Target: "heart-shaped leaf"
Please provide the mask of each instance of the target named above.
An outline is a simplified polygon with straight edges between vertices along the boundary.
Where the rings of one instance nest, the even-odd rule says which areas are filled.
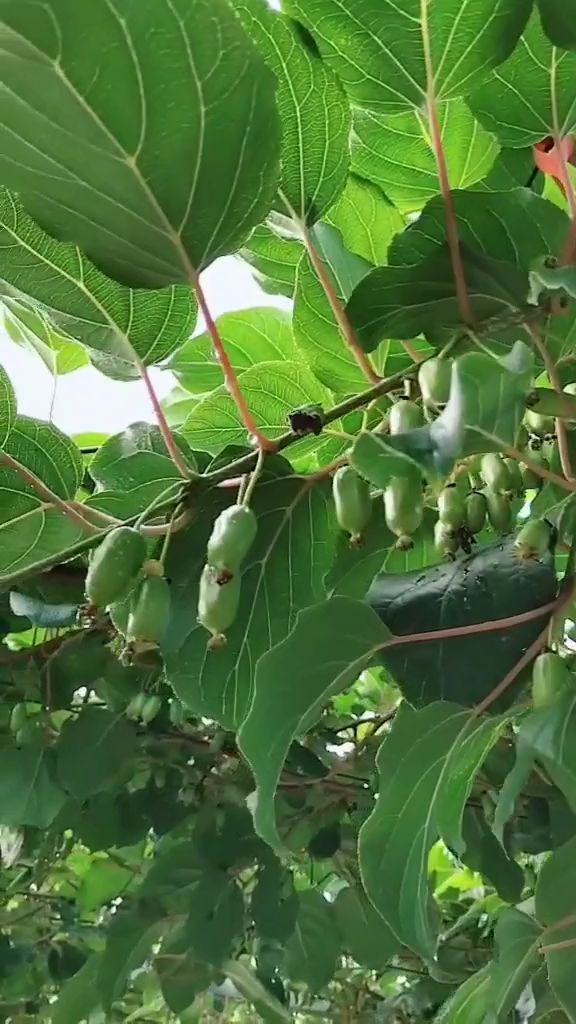
[[[408,266],[377,267],[361,279],[350,296],[346,310],[364,351],[372,352],[384,338],[411,338],[421,333],[432,336],[462,324],[449,251],[445,243],[423,260]],[[509,318],[525,305],[528,294],[528,274],[511,264],[491,259],[462,245],[463,266],[471,306],[476,322]]]
[[[559,48],[576,50],[576,3],[572,0],[537,0],[541,20],[544,31],[553,44]]]
[[[391,0],[385,0],[375,5],[373,0],[357,0],[352,8],[336,0],[285,0],[284,7],[310,29],[325,57],[338,73],[355,105],[380,112],[392,113],[410,106],[421,108],[428,92],[427,71],[433,76],[436,98],[443,99],[463,95],[512,51],[529,15],[532,0],[471,0],[463,5],[457,0],[437,5],[422,4],[419,0],[404,0],[401,6]]]
[[[25,303],[4,296],[3,303],[5,308],[4,323],[6,330],[12,341],[33,351],[40,357],[52,375],[64,375],[89,364],[88,354],[84,346],[65,335],[56,331],[39,309],[29,308]]]
[[[106,278],[75,246],[56,241],[38,227],[13,195],[5,189],[0,189],[0,243],[3,255],[1,279],[5,293],[22,297],[36,306],[64,331],[69,332],[90,350],[112,357],[122,363],[128,376],[137,376],[136,357],[147,365],[161,361],[192,332],[196,317],[196,306],[192,292],[186,286],[176,286],[157,291],[129,289]]]
[[[233,252],[267,213],[276,189],[279,141],[274,78],[226,0],[156,0],[127,7],[118,0],[86,0],[80,8],[58,0],[49,0],[43,8],[10,0],[2,6],[4,46],[0,58],[0,80],[4,86],[0,106],[0,181],[18,190],[29,211],[55,236],[73,240],[109,275],[133,286],[158,287],[183,281],[224,253]],[[106,75],[97,73],[106,54]],[[64,39],[74,39],[73,47],[61,45]]]
[[[543,32],[538,14],[534,12],[523,36],[509,59],[494,72],[488,81],[468,98],[472,111],[486,128],[495,133],[502,145],[517,147],[531,145],[558,131],[561,137],[571,134],[576,127],[576,96],[573,85],[576,74],[576,54],[563,50],[557,50]]]
[[[0,365],[0,448],[3,448],[16,421],[17,411],[16,395],[11,381],[3,367]]]
[[[304,251],[303,244],[293,237],[282,237],[269,226],[265,224],[257,227],[239,252],[242,259],[251,266],[258,283],[264,292],[274,295],[282,295],[292,300],[296,285],[296,271]]]
[[[440,192],[436,161],[428,124],[420,109],[393,115],[386,115],[356,108],[354,114],[352,144],[352,169],[380,187],[394,204],[404,213],[420,211],[426,202]],[[466,189],[481,181],[490,171],[498,154],[498,145],[493,135],[480,126],[463,99],[454,99],[438,104],[438,116],[450,183],[453,189]]]
[[[338,197],[344,186],[348,170],[348,139],[351,122],[349,103],[338,77],[303,40],[296,25],[283,15],[272,10],[265,0],[233,0],[233,5],[278,82],[277,99],[282,129],[280,196],[280,212],[287,213],[284,196],[299,219],[310,224],[319,219]]]
[[[45,745],[41,733],[36,740],[19,748],[15,746],[5,746],[0,753],[0,823],[12,826],[26,825],[41,829],[49,828],[66,801],[66,794],[58,783],[55,771],[53,752]]]

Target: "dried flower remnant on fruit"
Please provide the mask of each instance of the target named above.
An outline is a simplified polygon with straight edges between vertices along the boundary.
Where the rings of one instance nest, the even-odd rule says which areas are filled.
[[[324,412],[322,407],[318,404],[310,404],[298,408],[292,411],[288,415],[288,419],[291,429],[296,436],[303,437],[312,434],[317,436],[321,433],[324,426]]]

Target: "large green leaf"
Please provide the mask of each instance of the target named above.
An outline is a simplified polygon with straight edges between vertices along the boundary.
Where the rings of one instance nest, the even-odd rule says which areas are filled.
[[[354,174],[350,174],[342,195],[327,216],[328,221],[337,228],[347,249],[374,265],[387,264],[387,254],[391,239],[404,228],[404,219],[398,210],[377,185]]]
[[[21,747],[7,746],[0,752],[0,823],[11,826],[26,825],[41,829],[48,829],[65,803],[66,797],[56,778],[53,752],[45,746],[43,738],[40,734],[35,740]]]
[[[338,77],[302,39],[295,25],[286,17],[273,11],[265,0],[233,0],[233,5],[277,79],[277,101],[283,132],[282,137],[280,190],[300,220],[312,223],[320,218],[342,191],[348,170],[348,139],[351,122],[349,103]],[[288,212],[280,198],[280,212]]]
[[[420,211],[423,205],[440,191],[437,166],[428,124],[420,109],[393,115],[384,115],[356,108],[354,115],[352,145],[352,169],[379,186],[402,212]],[[498,145],[493,135],[481,126],[462,99],[454,99],[438,104],[438,115],[450,184],[453,189],[471,188],[488,174],[498,153]]]
[[[270,479],[257,487],[252,504],[258,518],[258,537],[243,570],[241,603],[237,618],[228,632],[228,643],[222,650],[206,651],[209,636],[196,620],[199,575],[205,559],[206,545],[215,516],[230,500],[221,496],[210,505],[201,509],[190,528],[175,534],[170,547],[167,572],[172,580],[172,617],[164,642],[164,653],[169,681],[185,704],[195,711],[234,727],[243,720],[250,703],[256,665],[260,657],[290,632],[299,610],[325,597],[323,579],[332,562],[336,537],[329,488],[325,485],[311,485],[305,480],[290,476],[282,479]]]
[[[513,1011],[520,996],[533,975],[537,972],[541,965],[541,957],[539,946],[542,930],[537,921],[521,911],[514,908],[504,909],[498,920],[495,931],[496,957],[490,968],[490,985],[486,995],[487,1003],[498,1020],[505,1020],[507,1015]]]
[[[563,792],[571,807],[576,813],[576,700],[570,691],[562,695],[549,707],[535,710],[523,719],[520,728],[518,741],[520,748],[531,753],[543,763],[551,777]]]
[[[4,447],[12,428],[16,422],[17,414],[17,405],[15,392],[11,380],[4,369],[0,364],[0,448]]]
[[[481,549],[478,553],[444,564],[402,575],[379,575],[367,595],[368,602],[391,632],[398,636],[448,629],[458,629],[481,623],[493,624],[495,628],[480,632],[391,646],[382,650],[379,656],[409,700],[417,706],[440,700],[449,700],[468,706],[476,705],[497,686],[541,633],[549,618],[549,612],[522,624],[502,629],[496,629],[498,620],[535,610],[552,602],[557,594],[553,557],[549,554],[541,561],[520,561],[512,540]],[[492,710],[508,706],[525,681],[521,675],[491,706]]]
[[[56,556],[86,536],[82,529],[39,496],[32,486],[23,480],[17,471],[3,464],[0,456],[0,492],[3,496],[0,502],[0,582],[8,581],[29,570],[48,556]],[[68,437],[51,424],[39,422],[19,415],[4,445],[4,451],[41,479],[52,491],[65,500],[73,499],[82,479],[83,466],[80,452]]]
[[[117,716],[107,709],[88,706],[81,711],[77,718],[69,720],[65,723],[56,747],[59,780],[62,786],[77,799],[83,800],[109,786],[132,755],[136,745],[136,734],[133,726],[127,719]]]
[[[339,892],[334,902],[334,913],[343,944],[359,965],[375,970],[383,969],[387,962],[398,950],[398,942],[382,917],[368,900],[359,887],[349,886]]]
[[[228,356],[236,373],[240,374],[250,367],[263,363],[282,360],[293,361],[300,357],[293,338],[289,313],[269,307],[263,307],[225,314],[217,319],[217,327]],[[175,375],[182,387],[193,395],[204,395],[224,384],[222,369],[214,353],[213,344],[209,334],[205,332],[189,340],[176,351],[167,364],[167,368]]]
[[[576,50],[576,5],[574,0],[538,0],[538,8],[545,33],[555,46],[564,49]]]
[[[109,438],[99,449],[90,462],[89,471],[99,490],[130,492],[132,498],[139,487],[145,489],[148,496],[152,487],[159,494],[173,484],[182,483],[182,477],[167,451],[165,443],[158,427],[144,422],[138,422],[129,426],[125,431]],[[194,454],[184,440],[176,434],[175,441],[182,455],[192,469],[196,469]],[[178,488],[174,485],[173,496],[178,495]]]
[[[288,977],[295,981],[304,981],[313,992],[317,992],[330,982],[334,974],[339,945],[332,907],[318,890],[307,890],[299,893],[299,911],[294,934],[287,944],[285,949],[284,968]]]
[[[486,1024],[486,996],[489,989],[489,964],[480,971],[472,975],[459,987],[452,997],[443,1004],[436,1017],[436,1024]]]
[[[576,73],[576,55],[554,47],[543,32],[538,15],[534,13],[524,34],[513,54],[491,77],[484,85],[470,96],[469,101],[474,113],[489,130],[494,132],[504,146],[520,147],[536,143],[555,131],[556,123],[561,137],[570,134],[576,127],[576,92],[574,88]]]
[[[558,207],[524,187],[502,192],[459,191],[452,193],[460,240],[467,245],[495,259],[502,260],[529,271],[533,262],[546,254],[559,251],[568,229],[568,218]],[[436,247],[446,239],[446,220],[444,203],[439,197],[429,202],[416,222],[394,240],[389,253],[389,263],[403,265],[416,263],[434,253]]]
[[[197,959],[190,947],[190,942],[184,926],[175,932],[168,935],[154,960],[155,969],[159,978],[163,997],[169,1009],[174,1013],[181,1013],[191,1005],[198,994],[206,990],[214,976],[214,969],[208,964]]]
[[[53,1004],[52,1013],[53,1024],[79,1024],[86,1019],[98,1005],[100,1001],[97,985],[97,979],[99,968],[99,954],[93,953],[77,973],[68,979],[61,989],[57,1001]]]
[[[303,361],[276,361],[258,362],[244,371],[239,377],[239,386],[257,425],[269,439],[276,439],[289,429],[288,414],[294,410],[307,404],[318,404],[325,408],[332,404],[330,392],[317,379]],[[182,433],[193,446],[216,454],[229,445],[246,444],[249,440],[238,409],[226,386],[223,384],[197,403],[183,424]],[[326,438],[321,436],[308,438],[299,443],[297,451],[302,452],[329,445]]]
[[[90,350],[117,360],[123,365],[128,376],[138,374],[134,361],[135,356],[147,365],[161,361],[192,333],[196,317],[194,294],[186,286],[175,286],[158,291],[129,289],[108,279],[73,245],[56,241],[38,227],[12,194],[0,188],[0,245],[2,249],[1,279],[5,293],[22,297],[46,312],[56,325],[76,338]]]
[[[38,355],[53,375],[63,375],[85,366],[89,361],[87,352],[81,344],[56,331],[42,312],[28,307],[22,302],[4,296],[3,302],[5,307],[4,322],[5,329],[12,341],[29,349]]]
[[[330,214],[338,224],[338,231],[330,224],[317,224],[314,230],[315,245],[329,275],[338,298],[345,304],[355,288],[370,271],[372,266],[368,259],[372,246],[379,263],[384,262],[388,247],[399,227],[398,216],[384,197],[356,179],[353,188],[348,190]],[[343,337],[323,288],[309,258],[304,256],[298,269],[293,322],[295,339],[317,378],[328,387],[340,394],[351,394],[365,386],[365,378]],[[400,345],[383,345],[375,357],[378,368],[389,375],[411,365],[411,358]],[[377,241],[369,244],[363,225],[367,216],[378,219]],[[372,215],[372,205],[375,201],[376,207]],[[345,235],[348,248],[343,242]]]
[[[576,990],[574,986],[574,972],[576,965],[576,904],[575,895],[576,838],[572,838],[565,845],[554,851],[544,863],[539,874],[535,897],[537,919],[550,930],[542,938],[542,946],[560,946],[545,952],[546,962],[550,985],[559,1002],[566,1012],[570,1021],[576,1020]]]
[[[523,29],[531,8],[531,0],[449,0],[441,5],[422,4],[420,0],[406,0],[400,5],[391,0],[357,0],[353,7],[336,0],[285,0],[284,7],[309,28],[326,58],[335,67],[355,105],[380,112],[392,113],[410,106],[421,108],[427,96],[426,51],[429,47],[436,97],[442,99],[463,95],[493,68],[509,55]]]
[[[86,0],[81,9],[70,0],[51,0],[41,9],[34,3],[9,0],[2,5],[4,46],[0,60],[0,80],[4,86],[0,106],[0,180],[19,191],[28,210],[55,235],[73,240],[109,275],[134,286],[157,287],[190,279],[191,270],[205,267],[218,256],[234,250],[267,213],[276,188],[279,136],[273,77],[226,0],[156,0],[128,7],[116,0]],[[106,75],[97,73],[106,54]]]
[[[411,338],[421,333],[431,336],[463,324],[457,298],[451,261],[447,245],[441,245],[422,261],[406,266],[377,267],[361,279],[350,296],[346,310],[364,350],[371,353],[384,338]],[[526,303],[528,275],[512,264],[489,258],[462,245],[464,272],[472,311],[477,323],[491,319],[508,318]]]
[[[292,299],[296,285],[296,271],[304,251],[302,243],[295,238],[281,236],[268,225],[264,224],[257,227],[239,252],[239,256],[250,265],[261,288],[269,294],[280,295]]]
[[[103,1007],[109,1012],[114,1001],[122,995],[131,973],[140,966],[158,940],[165,926],[163,921],[159,919],[156,906],[149,904],[143,906],[137,905],[131,910],[122,906],[118,908],[107,931],[106,945],[99,962],[97,983]]]
[[[259,660],[256,668],[253,699],[238,738],[241,749],[252,769],[257,784],[251,807],[257,832],[270,846],[282,846],[275,819],[274,796],[285,759],[293,739],[302,733],[318,716],[329,699],[354,682],[389,637],[389,633],[370,609],[361,603],[342,597],[335,597],[300,613],[291,632]]]
[[[461,817],[475,774],[485,755],[490,740],[495,738],[494,723],[474,719],[469,712],[454,704],[436,703],[419,712],[403,703],[394,720],[392,730],[381,745],[377,758],[380,786],[375,808],[361,830],[359,842],[359,856],[363,882],[370,899],[400,942],[429,961],[435,954],[438,930],[437,915],[431,902],[428,883],[428,855],[444,824],[449,839],[458,839]]]

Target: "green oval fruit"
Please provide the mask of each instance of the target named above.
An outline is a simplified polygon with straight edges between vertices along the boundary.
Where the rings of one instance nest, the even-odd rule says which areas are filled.
[[[519,531],[514,543],[522,559],[541,558],[550,550],[551,532],[550,526],[546,520],[542,519],[532,519],[525,523]]]
[[[485,494],[479,491],[473,491],[465,498],[465,524],[470,534],[475,535],[481,532],[485,524],[487,512],[487,500]]]
[[[26,704],[23,701],[13,706],[10,718],[10,728],[13,733],[18,733],[28,721],[28,716]]]
[[[423,422],[423,417],[421,409],[415,402],[405,399],[400,399],[391,408],[389,414],[389,432],[392,435],[408,432],[421,426]]]
[[[351,534],[351,546],[358,546],[361,542],[362,534],[372,514],[372,504],[369,485],[351,466],[343,466],[333,476],[333,496],[337,521],[340,528]]]
[[[488,488],[494,492],[504,492],[511,489],[510,485],[511,483],[508,468],[500,455],[496,453],[486,453],[481,460],[481,474]]]
[[[143,708],[148,698],[147,694],[144,692],[139,692],[132,697],[126,708],[126,716],[135,720],[140,718],[142,713]]]
[[[434,357],[421,363],[418,374],[418,382],[424,403],[428,406],[437,407],[446,404],[449,398],[451,382],[452,362],[447,360]]]
[[[529,434],[525,426],[521,423],[518,428],[514,442],[517,449],[524,450],[529,441]]]
[[[531,409],[527,409],[524,416],[524,422],[529,431],[537,436],[542,437],[555,432],[555,421],[553,417],[543,415]]]
[[[162,706],[162,699],[157,695],[152,695],[147,697],[143,705],[140,716],[143,723],[146,724],[150,723],[158,714]]]
[[[92,556],[86,577],[85,592],[89,603],[98,607],[106,607],[122,597],[140,570],[146,556],[146,541],[140,532],[132,527],[120,526],[108,533]]]
[[[107,610],[111,620],[116,630],[121,636],[126,638],[131,605],[131,597],[121,601],[117,601],[110,605]]]
[[[126,635],[128,640],[138,640],[156,644],[161,640],[168,622],[170,610],[170,587],[166,579],[156,576],[149,576],[144,581],[135,595],[129,615]]]
[[[576,395],[576,382],[569,382],[562,390],[567,394],[574,396]]]
[[[455,555],[459,548],[459,541],[453,530],[439,519],[435,522],[434,531],[434,538],[435,548],[437,552],[442,558]]]
[[[437,502],[439,521],[456,532],[463,525],[465,514],[465,505],[463,496],[456,486],[451,485],[444,488],[438,496]]]
[[[180,700],[176,698],[171,698],[169,705],[169,714],[170,722],[175,726],[181,726],[185,719],[184,708]]]
[[[207,563],[221,573],[221,583],[231,579],[233,575],[237,573],[255,541],[258,526],[256,516],[249,506],[241,504],[235,504],[224,510],[216,519],[207,546]]]
[[[237,573],[227,584],[221,586],[218,582],[217,572],[210,565],[205,565],[200,579],[197,617],[199,623],[212,634],[216,646],[224,642],[226,632],[235,620],[238,609],[241,587],[241,574]]]
[[[544,652],[537,657],[534,663],[532,677],[532,700],[535,708],[548,707],[570,683],[570,673],[562,658],[554,652]]]
[[[505,458],[504,462],[508,470],[510,481],[510,490],[516,494],[519,495],[524,491],[524,485],[520,465],[516,459],[512,458]]]
[[[23,746],[34,741],[38,735],[39,723],[39,718],[37,715],[36,719],[26,721],[15,734],[15,741],[18,746]]]
[[[413,545],[412,536],[421,525],[423,514],[423,500],[421,482],[419,478],[413,477],[393,477],[384,492],[385,517],[388,528],[398,537],[397,546],[398,550],[407,550]]]
[[[512,505],[509,497],[505,494],[495,492],[487,487],[485,494],[487,501],[487,508],[488,520],[495,531],[501,533],[509,533],[512,527]]]

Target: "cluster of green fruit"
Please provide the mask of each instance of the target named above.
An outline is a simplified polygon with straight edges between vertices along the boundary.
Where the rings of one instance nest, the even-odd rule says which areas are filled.
[[[125,638],[127,644],[139,649],[153,648],[157,646],[166,628],[170,610],[170,587],[164,575],[162,563],[147,558],[147,543],[141,532],[134,527],[120,526],[110,531],[92,555],[86,577],[85,592],[89,607],[107,611],[118,633]]]
[[[426,505],[437,509],[438,516],[434,533],[435,545],[440,558],[453,558],[460,549],[469,554],[475,538],[487,525],[500,534],[510,533],[526,492],[540,487],[542,479],[532,466],[492,452],[465,460],[454,474],[454,478],[438,493],[424,487],[418,470],[407,462],[402,476],[392,477],[383,492],[386,525],[397,538],[396,547],[401,550],[410,549],[413,536],[422,523]],[[449,398],[452,369],[451,360],[434,357],[421,364],[418,376],[418,385],[421,401],[402,396],[389,408],[384,427],[393,437],[422,427],[441,412]],[[372,497],[369,485],[348,465],[337,471],[333,479],[333,495],[338,525],[350,535],[350,547],[362,546],[364,532],[372,514]],[[554,419],[528,409],[515,444],[524,451],[529,462],[546,466],[546,447],[553,439]]]
[[[140,691],[132,697],[127,706],[125,712],[127,717],[134,721],[140,721],[146,725],[153,721],[161,711],[164,702],[158,694],[151,694],[144,691]],[[184,707],[177,698],[171,698],[168,704],[169,719],[172,725],[179,727],[184,723],[185,717]]]
[[[26,702],[19,702],[13,706],[10,717],[10,729],[18,746],[23,746],[30,742],[36,737],[41,720],[39,712],[30,716]]]

